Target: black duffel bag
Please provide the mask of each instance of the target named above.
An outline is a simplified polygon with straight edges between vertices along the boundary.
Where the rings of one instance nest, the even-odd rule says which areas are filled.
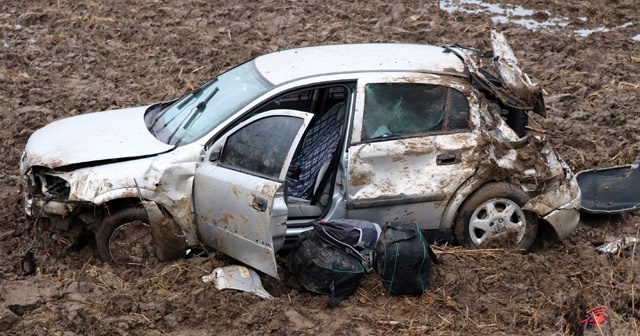
[[[330,296],[329,306],[334,307],[342,300],[353,294],[356,290],[363,275],[373,269],[373,255],[377,240],[381,231],[378,225],[370,222],[345,219],[313,222],[314,229],[303,232],[288,256],[288,274],[294,274],[302,287],[309,291]]]
[[[416,223],[390,222],[383,226],[382,233],[376,247],[376,259],[375,268],[383,285],[389,293],[403,295],[415,295],[424,293],[428,285],[432,261],[437,262],[433,253]]]

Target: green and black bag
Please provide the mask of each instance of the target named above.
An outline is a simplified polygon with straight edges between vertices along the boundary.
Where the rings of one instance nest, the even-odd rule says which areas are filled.
[[[433,253],[416,223],[390,222],[383,226],[381,235],[376,247],[376,270],[383,285],[390,294],[411,295],[423,294],[428,287],[432,261],[437,262]]]

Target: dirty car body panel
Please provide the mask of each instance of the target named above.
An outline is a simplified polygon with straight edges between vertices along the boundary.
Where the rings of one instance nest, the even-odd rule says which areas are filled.
[[[528,199],[518,207],[547,224],[562,238],[569,235],[579,220],[580,192],[572,172],[546,141],[545,134],[528,126],[529,112],[545,115],[541,89],[521,71],[503,35],[493,33],[493,55],[456,45],[442,47],[404,44],[365,44],[320,46],[281,51],[261,56],[235,67],[173,101],[143,107],[86,114],[57,121],[34,133],[26,146],[20,165],[24,176],[27,213],[47,220],[49,229],[68,233],[72,241],[81,231],[90,231],[108,248],[111,238],[105,225],[121,225],[107,220],[121,209],[144,206],[148,215],[138,220],[150,222],[156,243],[164,246],[156,246],[159,256],[184,256],[183,248],[205,244],[269,275],[279,277],[274,253],[289,244],[317,218],[359,218],[381,223],[389,221],[414,221],[424,230],[451,235],[466,201],[488,184],[498,182],[513,186]],[[312,179],[304,193],[296,187],[303,177]],[[327,135],[324,142],[311,134]],[[160,234],[167,228],[176,234]]]
[[[194,204],[200,236],[205,243],[267,274],[278,277],[275,255],[275,251],[282,247],[286,232],[287,209],[283,192],[283,182],[294,153],[311,118],[312,114],[295,111],[284,111],[279,114],[272,112],[264,113],[238,126],[228,135],[216,141],[196,170],[194,194]],[[223,155],[218,154],[224,143],[226,147]],[[272,137],[273,133],[280,134],[280,137]]]

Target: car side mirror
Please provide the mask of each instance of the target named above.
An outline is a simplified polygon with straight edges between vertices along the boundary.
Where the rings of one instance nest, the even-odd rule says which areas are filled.
[[[221,156],[222,148],[223,147],[215,147],[211,152],[209,156],[209,162],[215,162],[219,160]]]

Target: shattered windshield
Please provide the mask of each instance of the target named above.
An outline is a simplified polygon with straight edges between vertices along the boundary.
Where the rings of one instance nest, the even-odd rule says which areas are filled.
[[[171,145],[182,145],[190,143],[204,136],[237,111],[270,89],[272,85],[261,76],[255,68],[254,62],[250,61],[242,64],[220,75],[216,78],[187,93],[167,107],[146,118],[148,130],[160,140]]]

